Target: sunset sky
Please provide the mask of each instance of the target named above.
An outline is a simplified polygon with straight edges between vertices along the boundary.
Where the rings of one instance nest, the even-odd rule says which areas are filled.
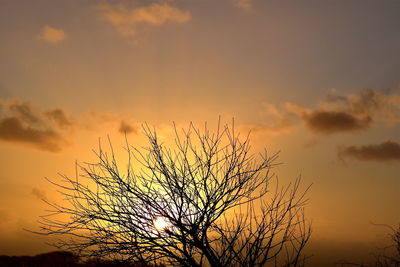
[[[255,152],[265,147],[272,153],[280,151],[279,162],[284,163],[274,170],[284,184],[301,175],[304,187],[312,183],[306,212],[313,225],[312,245],[320,250],[311,253],[327,256],[326,261],[367,254],[386,239],[387,229],[372,225],[378,223],[396,226],[400,219],[400,0],[278,0],[112,0],[106,1],[84,0],[0,0],[0,204],[0,254],[21,255],[50,251],[54,248],[44,245],[45,239],[22,230],[36,228],[38,216],[43,215],[46,206],[40,199],[57,200],[57,195],[44,177],[57,179],[59,173],[74,176],[75,162],[91,161],[100,138],[104,141],[108,134],[117,150],[123,151],[124,131],[132,145],[144,145],[140,127],[145,122],[155,126],[164,139],[171,135],[173,121],[181,128],[191,123],[216,125],[220,115],[222,122],[230,123],[234,117],[236,126],[244,134],[252,130],[251,138]]]

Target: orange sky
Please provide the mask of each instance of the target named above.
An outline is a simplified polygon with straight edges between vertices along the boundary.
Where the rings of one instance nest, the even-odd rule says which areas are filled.
[[[116,147],[123,148],[123,130],[133,145],[142,145],[140,125],[147,122],[158,127],[160,134],[167,138],[171,133],[172,121],[183,127],[190,122],[216,124],[219,116],[228,124],[234,116],[239,131],[252,130],[252,140],[255,150],[265,147],[272,152],[281,151],[279,161],[284,163],[276,171],[284,183],[302,174],[304,186],[313,183],[307,213],[313,224],[313,241],[342,247],[380,242],[386,234],[385,229],[374,226],[370,222],[394,225],[400,222],[400,85],[400,63],[399,2],[390,0],[282,1],[247,0],[181,0],[53,1],[49,0],[31,1],[0,0],[0,180],[0,254],[31,254],[50,250],[39,237],[22,230],[37,227],[36,221],[46,207],[40,198],[53,199],[57,197],[43,177],[57,178],[57,172],[73,175],[75,161],[89,161],[94,159],[92,149],[109,134]]]

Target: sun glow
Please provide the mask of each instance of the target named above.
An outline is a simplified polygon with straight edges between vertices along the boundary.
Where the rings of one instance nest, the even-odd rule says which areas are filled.
[[[172,224],[168,221],[169,220],[163,217],[158,217],[154,220],[153,224],[154,222],[154,227],[159,231],[163,231],[170,227],[171,225]]]

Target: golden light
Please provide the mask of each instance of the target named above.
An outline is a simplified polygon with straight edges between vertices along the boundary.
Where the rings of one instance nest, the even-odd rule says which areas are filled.
[[[166,218],[162,217],[158,217],[154,220],[153,224],[154,222],[154,226],[158,231],[162,231],[165,230],[171,226],[170,222]]]

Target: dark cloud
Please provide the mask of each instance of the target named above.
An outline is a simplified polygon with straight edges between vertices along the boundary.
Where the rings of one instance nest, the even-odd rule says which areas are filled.
[[[37,115],[35,113],[28,103],[14,103],[9,106],[9,109],[15,113],[17,117],[24,121],[31,124],[37,124],[41,122],[41,121]]]
[[[381,124],[391,126],[400,124],[400,94],[398,90],[392,90],[388,89],[384,90],[362,89],[355,93],[351,94],[341,94],[336,92],[332,92],[326,96],[325,100],[320,102],[316,108],[310,108],[304,107],[291,103],[286,103],[286,110],[303,120],[307,127],[315,133],[329,134],[343,132],[352,132],[366,130],[372,126]]]
[[[37,148],[43,150],[54,152],[59,152],[65,142],[65,140],[57,133],[50,129],[36,129],[29,126],[24,125],[18,118],[14,117],[8,117],[0,120],[0,139],[6,141],[23,143],[32,145]]]
[[[68,119],[63,110],[59,109],[55,109],[48,111],[45,113],[48,118],[53,120],[61,127],[68,127],[72,125],[72,122]]]
[[[372,121],[370,117],[359,118],[351,114],[345,112],[316,110],[304,115],[303,118],[307,126],[313,131],[318,133],[327,134],[335,133],[340,132],[349,132],[362,130],[367,129],[370,125]]]
[[[338,147],[338,153],[340,157],[352,157],[364,161],[375,161],[384,162],[400,160],[400,144],[396,142],[388,140],[378,144],[360,146],[356,146]]]
[[[59,109],[55,109],[47,111],[43,111],[30,105],[29,103],[16,100],[4,100],[0,99],[0,140],[12,143],[24,144],[42,150],[53,152],[60,152],[67,142],[61,133],[65,132],[64,128],[71,125],[63,110]]]
[[[125,134],[131,134],[129,133],[137,134],[138,132],[138,127],[135,125],[131,125],[122,120],[119,127],[119,132]]]

